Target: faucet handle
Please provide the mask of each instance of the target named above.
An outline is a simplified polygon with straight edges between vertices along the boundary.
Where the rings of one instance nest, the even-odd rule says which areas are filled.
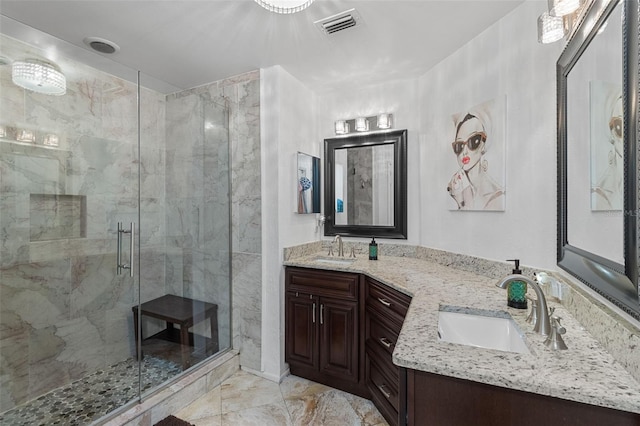
[[[331,244],[329,247],[328,256],[334,256],[333,250],[333,246]]]
[[[564,350],[568,349],[568,348],[562,338],[562,334],[566,334],[566,328],[560,325],[561,317],[557,316],[551,316],[551,332],[545,341],[545,345],[553,350]]]

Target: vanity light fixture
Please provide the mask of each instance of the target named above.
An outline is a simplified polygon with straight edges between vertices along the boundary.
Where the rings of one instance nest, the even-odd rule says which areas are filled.
[[[572,14],[574,12],[580,7],[580,0],[548,0],[549,15],[553,17],[560,17]]]
[[[66,79],[64,75],[57,66],[51,63],[36,59],[27,59],[20,61],[14,61],[12,64],[12,80],[14,84],[25,89],[38,93],[58,96],[66,94]]]
[[[392,129],[393,115],[389,113],[381,113],[376,116],[360,117],[344,120],[338,120],[334,122],[334,130],[336,135],[345,135],[351,133]]]
[[[314,0],[255,0],[258,4],[269,11],[281,14],[290,14],[298,12],[304,10],[312,4]]]
[[[563,17],[552,16],[547,12],[545,12],[538,17],[538,41],[543,44],[551,43],[561,39],[566,35],[566,30]]]

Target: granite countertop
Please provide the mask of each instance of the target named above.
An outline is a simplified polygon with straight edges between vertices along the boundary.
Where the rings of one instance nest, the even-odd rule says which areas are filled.
[[[506,303],[507,291],[495,286],[495,279],[441,265],[434,262],[412,258],[382,256],[376,261],[370,261],[361,255],[351,264],[320,263],[315,259],[326,258],[326,252],[286,260],[285,265],[365,274],[412,297],[412,301],[393,353],[393,362],[399,366],[458,378],[636,413],[640,413],[640,385],[561,305],[549,301],[549,306],[555,308],[555,314],[562,318],[562,324],[567,330],[563,338],[569,350],[553,351],[543,344],[545,337],[532,332],[532,325],[525,322],[528,311],[508,307]],[[455,344],[440,341],[437,334],[438,312],[444,306],[507,312],[524,332],[531,354],[514,353]]]

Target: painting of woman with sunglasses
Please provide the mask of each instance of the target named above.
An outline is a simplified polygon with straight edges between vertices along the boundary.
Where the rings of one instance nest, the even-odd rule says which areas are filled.
[[[504,210],[505,198],[504,188],[488,173],[488,162],[485,157],[489,136],[484,122],[488,117],[484,114],[470,112],[461,115],[456,125],[455,139],[452,145],[453,152],[456,156],[459,168],[453,175],[447,187],[448,192],[455,202],[459,210]]]

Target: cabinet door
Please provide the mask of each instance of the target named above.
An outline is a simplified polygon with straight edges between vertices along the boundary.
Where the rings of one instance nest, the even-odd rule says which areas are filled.
[[[347,381],[358,382],[358,336],[358,303],[328,298],[320,298],[320,369],[322,373],[340,378]]]
[[[285,310],[286,322],[285,357],[287,362],[301,364],[318,369],[317,332],[317,319],[318,299],[310,295],[306,294],[287,293]]]

